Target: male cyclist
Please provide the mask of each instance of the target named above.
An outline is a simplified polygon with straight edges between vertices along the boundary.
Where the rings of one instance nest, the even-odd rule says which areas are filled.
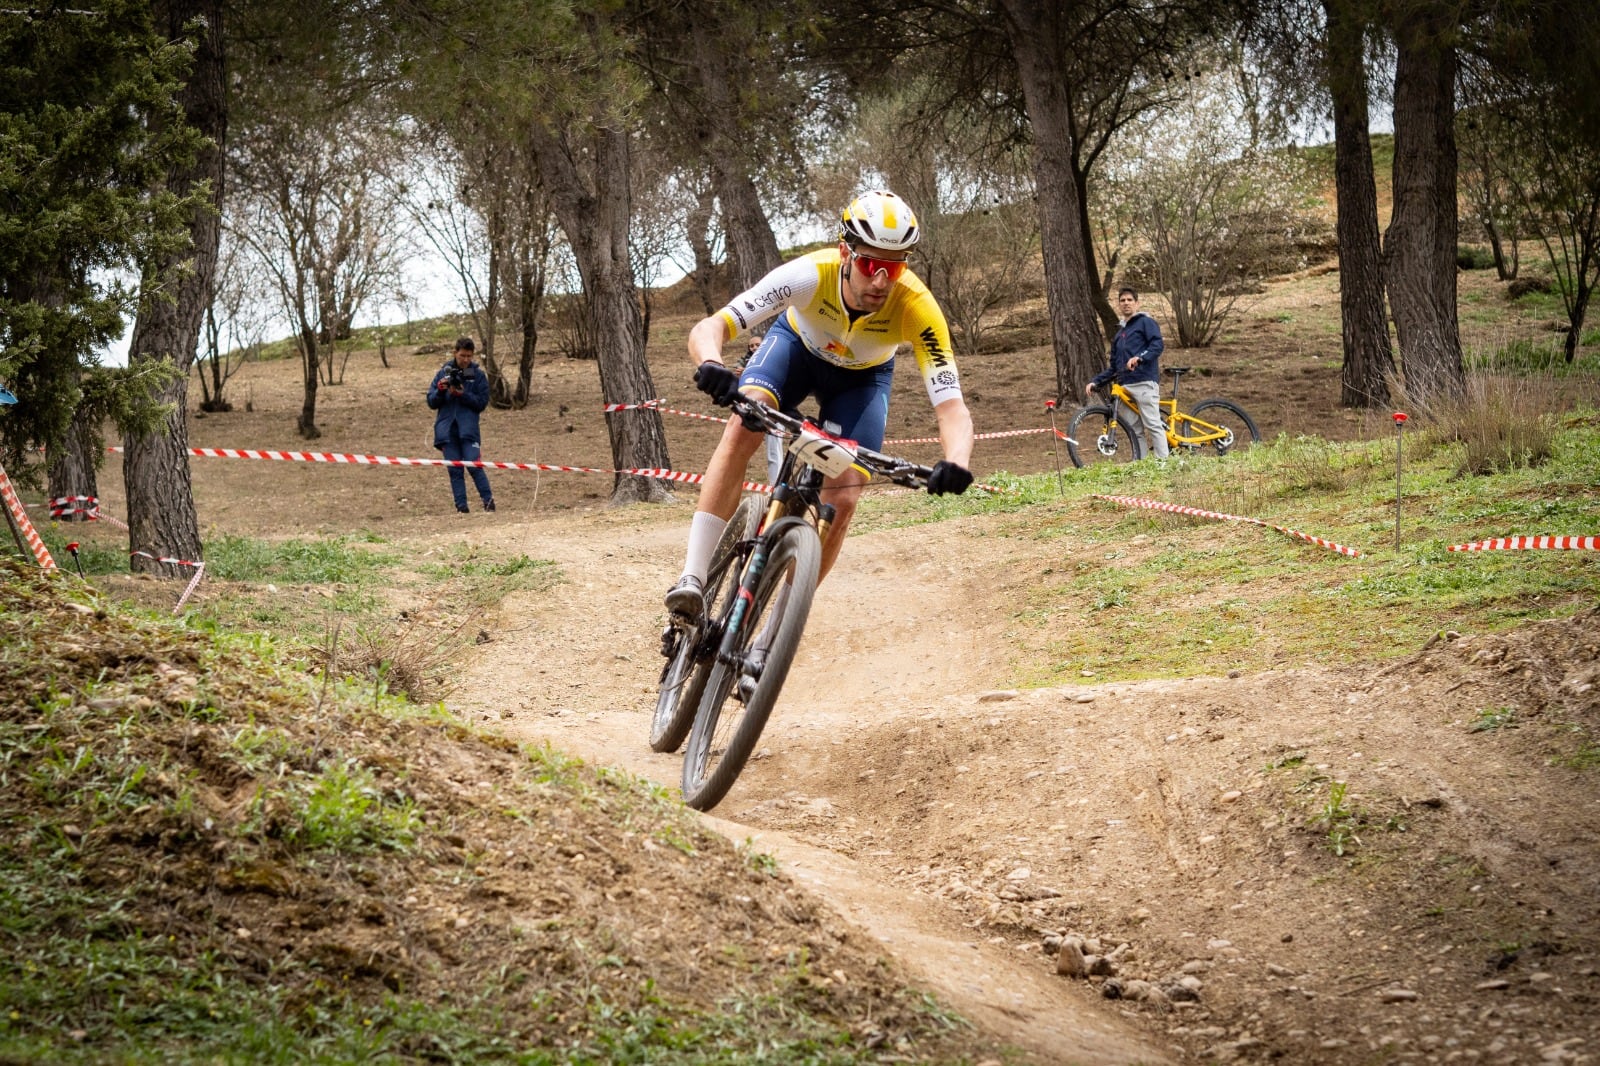
[[[818,397],[820,425],[829,433],[879,451],[884,440],[895,352],[903,341],[911,344],[935,412],[945,458],[935,465],[927,483],[930,494],[963,493],[971,484],[972,419],[962,397],[944,315],[927,287],[906,265],[920,234],[911,207],[890,191],[870,191],[856,198],[842,211],[838,249],[824,249],[784,263],[691,330],[687,348],[696,365],[695,384],[720,405],[730,405],[736,392],[771,406],[794,410],[810,394]],[[716,545],[737,504],[748,463],[763,437],[731,418],[706,471],[691,528],[682,577],[666,596],[668,610],[695,618],[704,612],[704,580]],[[821,558],[824,577],[836,559],[867,478],[854,469],[825,480],[821,499],[837,508]],[[741,375],[722,364],[722,346],[739,332],[755,328],[777,315]]]

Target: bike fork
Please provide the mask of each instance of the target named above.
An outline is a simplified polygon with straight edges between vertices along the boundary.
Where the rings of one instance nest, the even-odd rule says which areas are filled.
[[[725,625],[718,650],[718,660],[724,663],[732,663],[737,657],[736,653],[746,616],[754,602],[754,594],[768,559],[768,550],[765,541],[758,540],[748,561]]]

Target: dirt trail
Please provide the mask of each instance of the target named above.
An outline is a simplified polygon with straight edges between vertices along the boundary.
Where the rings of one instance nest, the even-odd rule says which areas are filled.
[[[856,535],[819,595],[800,654],[755,757],[711,821],[727,835],[766,851],[966,1016],[1039,1063],[1172,1063],[1196,1056],[1226,1061],[1354,1064],[1402,1051],[1424,1062],[1454,1062],[1469,1050],[1508,1063],[1578,1062],[1600,1038],[1600,941],[1592,919],[1600,807],[1564,736],[1600,719],[1600,651],[1595,623],[1542,622],[1514,635],[1452,635],[1380,668],[1301,667],[1232,676],[1081,684],[1007,692],[999,686],[1026,672],[1022,589],[1070,550],[1063,540],[1009,536],[1005,517],[990,515]],[[552,744],[677,789],[680,758],[651,753],[644,741],[658,674],[659,597],[678,570],[689,510],[684,504],[474,524],[473,535],[501,551],[557,561],[566,579],[552,591],[510,596],[452,704],[517,738]],[[1115,978],[1063,979],[1042,949],[1049,934],[1078,936],[1119,960]],[[1550,728],[1477,732],[1472,716],[1489,706],[1522,706],[1531,724],[1547,713]],[[1359,856],[1335,854],[1334,832],[1359,837]],[[1158,536],[1128,552],[1163,550]]]
[[[857,744],[904,720],[936,720],[953,704],[971,705],[1008,668],[992,639],[991,608],[974,601],[957,543],[971,535],[959,522],[856,537],[819,593],[805,641],[756,758],[708,824],[777,857],[796,879],[875,939],[959,1011],[1040,1062],[1117,1063],[1169,1061],[1143,1036],[1081,988],[1056,977],[1036,953],[1022,956],[1011,942],[993,943],[933,897],[897,883],[875,863],[851,857],[871,843],[851,836],[857,803],[845,788],[814,795],[819,774],[848,778],[872,756]],[[561,566],[567,579],[556,596],[512,597],[503,605],[502,629],[450,703],[522,740],[549,742],[589,759],[620,766],[676,790],[681,757],[651,753],[645,742],[660,661],[654,651],[662,615],[659,598],[680,564],[688,508],[673,506],[646,514],[594,511],[575,521],[483,530],[484,537]],[[815,817],[795,825],[797,809]]]

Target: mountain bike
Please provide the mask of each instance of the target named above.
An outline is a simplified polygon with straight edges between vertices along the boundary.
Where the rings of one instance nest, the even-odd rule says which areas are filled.
[[[834,506],[820,502],[824,479],[854,468],[910,488],[925,488],[931,468],[873,451],[831,436],[802,417],[738,396],[731,407],[751,431],[774,434],[786,440],[785,454],[769,502],[761,509],[759,496],[744,496],[714,553],[706,581],[707,607],[698,620],[672,616],[662,636],[662,652],[669,659],[662,673],[651,734],[653,750],[674,751],[688,731],[681,780],[685,802],[694,809],[709,811],[727,794],[753,752],[796,655],[821,571],[822,543],[835,516]]]
[[[1124,462],[1142,459],[1147,449],[1137,403],[1123,386],[1114,382],[1098,391],[1104,403],[1082,407],[1069,422],[1066,442],[1069,455],[1077,468],[1098,462]],[[1189,367],[1170,367],[1165,370],[1173,379],[1173,398],[1160,401],[1161,416],[1170,450],[1195,454],[1209,448],[1222,455],[1260,441],[1260,434],[1252,418],[1237,403],[1218,397],[1204,399],[1187,412],[1178,410],[1179,381]],[[1132,411],[1132,419],[1119,419],[1118,411]]]

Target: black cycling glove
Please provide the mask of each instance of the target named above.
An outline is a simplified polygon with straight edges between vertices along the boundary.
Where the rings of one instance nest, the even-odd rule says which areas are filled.
[[[730,406],[738,390],[739,375],[722,364],[711,360],[701,362],[694,375],[694,384],[705,393],[719,406]]]
[[[945,460],[941,460],[935,464],[927,479],[927,490],[931,495],[962,494],[969,488],[973,481],[973,474],[961,465]]]

